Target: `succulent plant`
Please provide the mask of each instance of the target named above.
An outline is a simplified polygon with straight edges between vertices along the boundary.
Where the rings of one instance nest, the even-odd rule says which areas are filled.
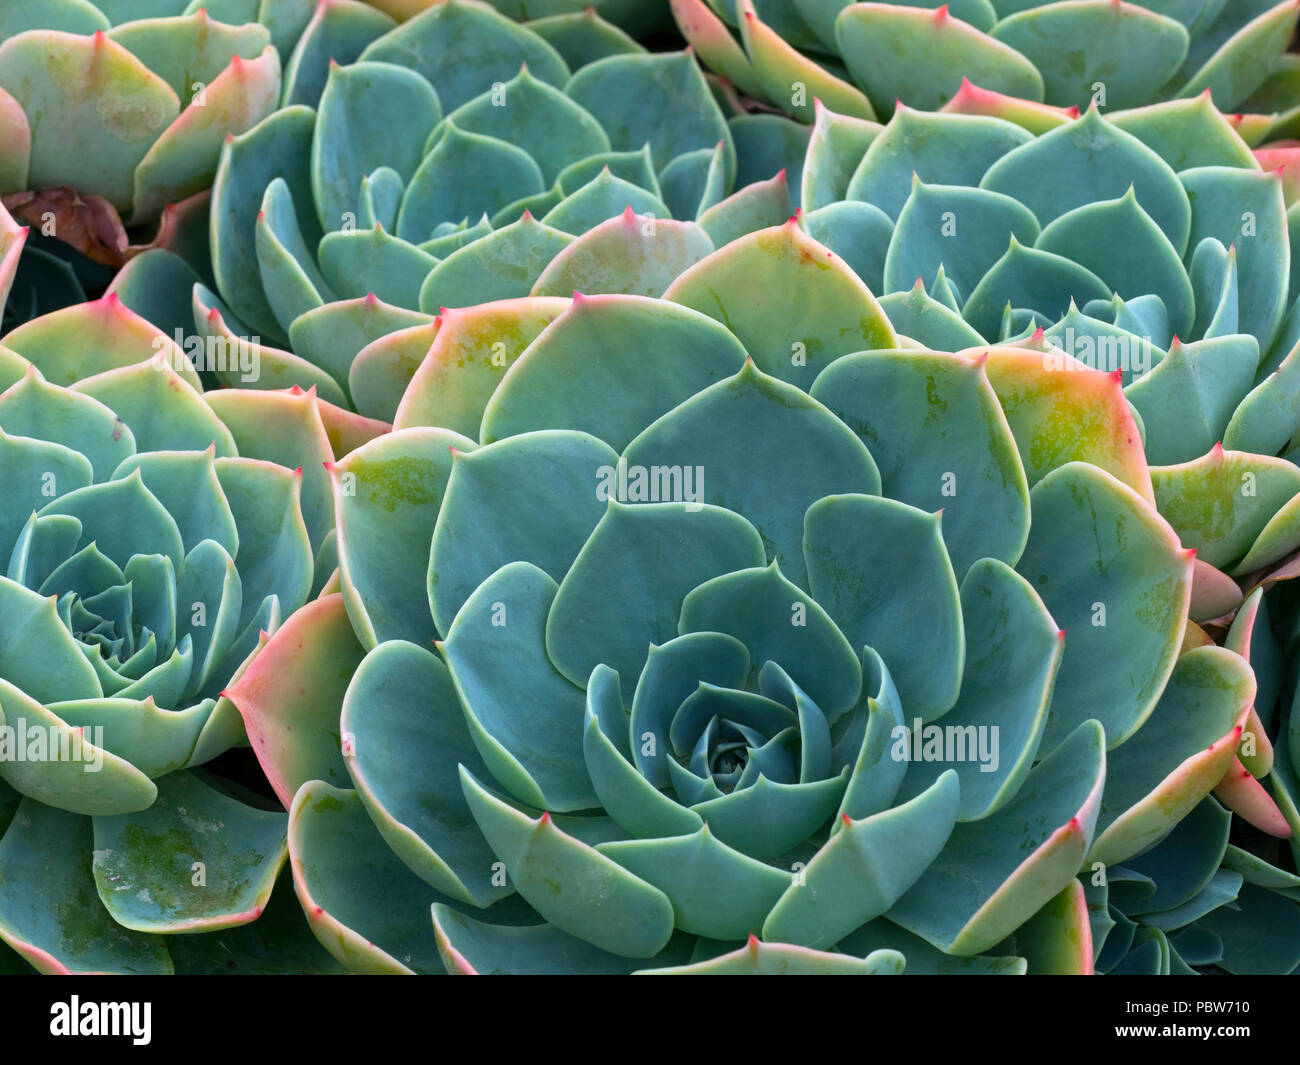
[[[43,313],[102,294],[115,269],[148,246],[182,250],[189,241],[177,238],[188,216],[207,207],[206,201],[189,202],[209,189],[225,137],[245,131],[277,108],[281,87],[281,56],[287,56],[312,15],[314,0],[156,0],[94,4],[86,0],[13,0],[0,11],[0,194],[11,214],[32,228],[3,326],[3,332]],[[196,261],[207,260],[204,246]]]
[[[226,937],[261,914],[285,857],[286,817],[240,784],[239,760],[220,774],[198,768],[247,741],[240,716],[223,692],[286,617],[319,592],[335,569],[331,512],[323,464],[367,438],[355,415],[330,410],[309,393],[203,392],[184,351],[112,296],[41,317],[10,333],[0,351],[0,479],[7,502],[0,520],[0,622],[6,647],[0,658],[0,871],[0,969],[17,968],[16,957],[44,972],[160,972],[174,969],[166,934],[187,933],[174,965],[183,969],[218,968],[221,952],[209,932]]]
[[[797,181],[810,130],[773,114],[726,118],[706,79],[687,52],[652,54],[592,12],[516,24],[484,4],[448,0],[395,27],[381,12],[343,0],[322,3],[287,64],[281,109],[225,145],[217,173],[210,216],[211,270],[195,268],[180,248],[156,247],[135,256],[112,284],[121,299],[166,331],[245,339],[258,348],[263,375],[255,387],[315,386],[323,399],[388,421],[441,309],[532,295],[622,291],[658,296],[675,275],[739,233],[782,222],[794,209],[783,168]],[[367,344],[405,330],[408,334],[375,354],[358,357]]]
[[[882,129],[821,108],[802,173],[802,201],[808,230],[843,254],[881,301],[900,332],[933,348],[1009,342],[1066,352],[1095,367],[1120,372],[1152,462],[1170,466],[1205,456],[1219,440],[1229,449],[1268,455],[1295,455],[1300,416],[1291,413],[1298,385],[1292,351],[1300,337],[1300,316],[1293,286],[1291,191],[1267,154],[1288,149],[1251,150],[1205,95],[1104,116],[1095,108],[1076,118],[985,94],[976,113],[927,113],[901,107]],[[1043,181],[1044,167],[1062,179]]]
[[[705,63],[741,91],[811,122],[815,97],[835,110],[868,120],[891,114],[897,100],[917,109],[938,110],[960,94],[964,79],[985,90],[1056,106],[1131,108],[1210,91],[1220,109],[1239,109],[1259,91],[1259,105],[1283,114],[1300,105],[1300,96],[1286,54],[1296,22],[1296,5],[1289,0],[1241,0],[1237,2],[1144,3],[1121,0],[973,0],[853,3],[836,0],[670,0],[678,26]]]
[[[690,50],[660,53],[663,0],[212,0],[17,0],[0,13],[0,476],[10,498],[0,535],[0,972],[1293,973],[1300,960],[1300,315],[1290,209],[1300,194],[1300,69],[1285,52],[1297,17],[1293,1],[858,3],[835,0],[670,0]]]
[[[272,787],[290,813],[289,850],[296,891],[319,941],[349,970],[404,971],[1090,971],[1107,944],[1106,899],[1090,883],[1158,846],[1224,787],[1255,707],[1256,679],[1243,653],[1188,640],[1190,606],[1203,594],[1193,556],[1162,516],[1133,417],[1115,377],[1020,346],[984,345],[954,354],[900,345],[897,329],[847,263],[791,222],[742,236],[688,268],[659,299],[626,294],[508,299],[448,314],[386,433],[333,464],[340,585],[293,615],[228,690]],[[1251,908],[1215,929],[1222,953],[1192,952],[1196,965],[1226,964],[1260,927]],[[1298,919],[1282,867],[1251,853],[1272,908]],[[1290,837],[1293,826],[1270,800],[1249,810],[1270,840]],[[1120,967],[1139,967],[1153,932],[1111,940]],[[1300,937],[1290,937],[1275,963],[1285,972],[1300,961]],[[1163,972],[1187,966],[1173,947],[1160,953]]]

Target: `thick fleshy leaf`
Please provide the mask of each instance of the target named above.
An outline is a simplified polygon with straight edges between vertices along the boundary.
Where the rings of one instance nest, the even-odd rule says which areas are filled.
[[[665,787],[670,779],[667,761],[670,757],[669,728],[679,707],[703,683],[722,688],[741,689],[749,677],[750,659],[745,645],[735,638],[721,633],[695,633],[673,638],[662,644],[651,644],[634,692],[628,728],[632,759],[646,781],[657,788]],[[599,721],[603,734],[614,743],[618,738],[609,734],[606,717]],[[589,693],[589,708],[600,705]],[[599,793],[602,781],[593,774],[593,780]],[[693,824],[682,833],[695,829]]]
[[[944,541],[959,578],[978,558],[995,557],[1011,564],[1020,556],[1028,530],[1028,489],[1016,446],[979,356],[968,360],[947,355],[898,351],[844,356],[820,375],[811,392],[860,435],[880,468],[883,494],[923,510],[943,510]],[[914,414],[918,408],[927,412],[919,423]]]
[[[678,29],[708,68],[729,80],[738,90],[752,96],[765,96],[763,84],[741,45],[736,42],[726,24],[709,7],[703,0],[670,0],[672,13]]]
[[[884,292],[883,270],[894,224],[883,211],[873,205],[857,201],[842,201],[826,205],[810,213],[801,213],[800,222],[813,239],[840,256],[873,292]],[[905,332],[891,316],[896,333]],[[979,335],[973,334],[972,339],[977,340]]]
[[[549,639],[548,615],[556,598],[557,585],[544,571],[525,561],[503,566],[479,586],[460,609],[440,648],[462,703],[473,740],[493,776],[515,796],[537,807],[562,811],[583,810],[597,805],[581,759],[584,710],[583,690],[568,681],[548,655]],[[534,710],[523,718],[514,709],[525,699]],[[503,675],[500,662],[510,661],[510,670]]]
[[[52,30],[36,30],[7,39],[0,47],[0,87],[20,103],[32,128],[39,127],[40,135],[33,138],[27,183],[35,189],[63,186],[94,189],[122,212],[131,207],[133,172],[160,133],[178,117],[180,104],[176,92],[124,47],[99,30],[90,37]],[[117,105],[107,110],[99,105],[108,98]]]
[[[662,644],[677,635],[682,602],[695,587],[718,575],[766,563],[760,534],[740,514],[715,506],[675,503],[625,503],[614,497],[561,583],[546,623],[546,649],[556,668],[575,685],[584,686],[596,665],[607,664],[620,674],[625,699],[630,702],[650,646]],[[612,587],[624,588],[620,597],[608,594]]]
[[[459,307],[532,295],[567,295],[579,286],[560,287],[553,292],[539,282],[552,263],[573,241],[569,235],[533,219],[526,211],[519,220],[457,250],[430,270],[419,291],[419,305],[429,314],[443,307]]]
[[[346,970],[314,938],[302,908],[294,894],[291,874],[284,872],[279,878],[263,913],[255,922],[207,933],[172,937],[166,942],[178,975],[340,975]]]
[[[412,70],[390,63],[361,62],[344,67],[332,64],[317,111],[311,158],[311,183],[320,227],[325,233],[344,228],[350,217],[355,226],[360,210],[361,181],[380,167],[391,167],[407,183],[420,164],[424,139],[443,116],[437,94],[429,83]],[[392,122],[400,122],[404,132],[399,139],[389,135]]]
[[[526,64],[532,76],[558,88],[564,86],[570,71],[560,56],[546,41],[485,5],[451,0],[429,7],[369,45],[361,55],[362,60],[394,63],[408,67],[423,75],[436,90],[444,108],[450,113],[496,82],[505,83],[519,73],[521,65]]]
[[[134,435],[115,411],[97,400],[48,383],[31,364],[21,379],[0,395],[0,423],[9,439],[24,438],[65,449],[54,465],[29,472],[27,481],[12,467],[6,470],[6,482],[14,491],[14,513],[0,527],[14,533],[32,510],[40,509],[50,497],[51,490],[57,495],[109,478],[116,467],[137,450]],[[55,474],[52,482],[44,476],[47,472]],[[11,545],[11,538],[6,537],[5,546]],[[20,509],[19,503],[30,503]]]
[[[694,501],[725,506],[745,516],[760,533],[769,554],[798,587],[807,586],[803,550],[803,517],[808,505],[831,493],[880,494],[880,476],[873,458],[855,434],[820,404],[798,389],[764,373],[748,360],[740,372],[709,387],[653,423],[629,444],[623,458],[630,467],[696,470]]]
[[[560,582],[607,509],[597,490],[603,474],[614,470],[618,455],[609,447],[585,433],[555,430],[510,438],[469,453],[456,452],[430,551],[427,547],[428,599],[438,631],[447,632],[460,608],[479,585],[501,567],[513,561],[529,561]],[[425,625],[407,624],[402,635],[408,640]],[[406,540],[424,544],[428,537],[406,536]],[[357,550],[359,561],[366,561],[366,551]],[[393,576],[377,583],[392,586]]]
[[[460,129],[450,118],[443,122],[444,132],[410,180],[398,218],[397,236],[414,243],[427,240],[434,235],[439,223],[474,217],[521,198],[542,192],[546,184],[536,162],[523,150],[505,141]]]
[[[60,717],[8,681],[0,679],[0,703],[9,733],[4,746],[13,747],[0,762],[0,777],[14,789],[46,806],[79,814],[109,814],[130,813],[148,808],[157,796],[156,787],[146,775],[128,761],[92,741],[101,734],[92,730],[88,738],[80,726],[68,725]]]
[[[530,294],[540,296],[563,296],[575,293],[590,295],[610,293],[660,297],[677,276],[715,250],[714,243],[696,223],[638,216],[629,205],[621,214],[592,227],[553,256],[537,278]]]
[[[71,386],[71,390],[94,398],[112,410],[127,425],[139,451],[203,450],[212,446],[217,457],[233,456],[236,451],[233,437],[205,402],[199,392],[170,366],[154,364],[135,364],[84,378]]]
[[[1105,86],[1105,104],[1114,108],[1131,107],[1154,98],[1180,67],[1188,50],[1189,34],[1182,24],[1171,17],[1137,4],[1088,0],[1061,5],[1033,7],[1003,17],[991,30],[992,38],[1015,49],[1042,72],[1045,102],[1056,106],[1086,105],[1099,83]],[[1068,52],[1072,61],[1063,60]]]
[[[748,649],[753,673],[769,662],[778,663],[830,721],[856,705],[862,684],[861,666],[854,645],[838,628],[825,609],[784,577],[775,562],[766,567],[739,570],[705,581],[687,595],[682,604],[679,630],[683,636],[692,632],[720,632],[738,638]]]
[[[1100,199],[1061,214],[1043,229],[1034,247],[1068,258],[1101,278],[1112,291],[1127,293],[1152,293],[1161,299],[1175,335],[1188,335],[1192,328],[1194,312],[1192,287],[1177,251],[1139,202],[1132,187],[1121,197],[1112,200]],[[1114,249],[1121,242],[1130,254],[1115,256]]]
[[[458,128],[490,136],[522,148],[539,164],[546,187],[553,184],[562,170],[571,163],[610,149],[610,143],[597,120],[562,92],[535,77],[525,67],[511,80],[498,83],[448,115]]]
[[[603,950],[550,924],[498,925],[477,920],[441,904],[433,904],[433,919],[439,952],[447,972],[457,975],[627,975],[645,963]],[[689,963],[694,937],[675,934],[654,960],[670,966]]]
[[[587,769],[602,807],[623,830],[640,839],[689,834],[702,825],[700,817],[657,789],[646,777],[642,776],[631,760],[628,732],[630,723],[625,710],[617,672],[602,664],[594,670],[587,686],[587,714],[584,732],[584,754]],[[638,738],[638,749],[648,750],[647,738]],[[658,747],[659,740],[652,731],[646,735]],[[658,736],[662,738],[663,721],[661,717]]]
[[[287,853],[287,818],[282,814],[254,809],[207,786],[191,773],[174,773],[162,779],[155,805],[140,813],[94,819],[94,874],[101,901],[119,925],[142,932],[169,933],[209,931],[250,922],[262,914]]]
[[[667,896],[652,884],[631,873],[590,846],[559,829],[547,813],[534,820],[489,793],[464,769],[460,772],[467,801],[490,847],[504,864],[516,889],[549,923],[611,953],[627,957],[652,957],[665,947],[673,931],[674,910]]]
[[[1015,439],[1031,489],[1055,468],[1080,460],[1105,470],[1149,502],[1153,499],[1150,478],[1139,428],[1122,391],[1119,375],[1093,370],[1062,351],[1052,349],[1043,354],[1026,348],[996,347],[987,350],[986,372]]]
[[[871,646],[890,664],[891,674],[907,715],[924,720],[938,718],[954,706],[961,683],[965,650],[958,585],[941,533],[941,518],[887,498],[862,495],[827,496],[810,506],[804,518],[804,553],[810,592],[835,621],[852,647]],[[927,618],[919,630],[910,625],[917,602],[925,603]],[[823,704],[829,713],[835,707]]]
[[[1043,741],[1050,747],[1088,718],[1096,718],[1105,726],[1107,746],[1113,749],[1133,735],[1153,711],[1177,658],[1187,618],[1192,584],[1192,554],[1182,549],[1173,530],[1142,498],[1109,475],[1085,463],[1070,463],[1049,474],[1030,493],[1034,519],[1025,551],[1017,566],[1067,636]],[[1096,664],[1118,655],[1135,665],[1128,671],[1098,670]]]
[[[445,312],[429,353],[414,375],[394,418],[394,430],[419,425],[438,426],[479,440],[484,408],[509,368],[538,335],[570,305],[568,300],[539,297],[504,301]]]
[[[403,394],[415,372],[429,350],[441,324],[439,318],[427,324],[415,326],[389,333],[364,347],[353,360],[348,379],[349,389],[357,410],[363,415],[391,422],[395,416]]]
[[[1099,833],[1090,855],[1092,859],[1115,865],[1157,843],[1218,784],[1231,763],[1256,689],[1248,664],[1232,652],[1216,647],[1201,647],[1179,656],[1158,705],[1142,728],[1107,759],[1110,769],[1098,824]]]
[[[485,906],[509,893],[493,881],[493,857],[466,806],[456,766],[463,765],[476,772],[486,772],[472,741],[446,666],[430,652],[405,641],[389,641],[371,651],[355,673],[344,700],[341,722],[345,762],[362,801],[384,840],[411,870],[446,895],[477,906]]]
[[[1258,361],[1258,346],[1254,338],[1245,334],[1234,334],[1185,344],[1176,341],[1152,371],[1133,382],[1125,394],[1144,425],[1148,459],[1152,464],[1169,465],[1203,455],[1222,440],[1236,406],[1250,390]]]
[[[801,203],[805,212],[811,212],[843,200],[851,179],[867,148],[884,127],[875,122],[837,113],[814,98],[815,116],[806,155],[801,184]]]
[[[1194,460],[1171,466],[1152,468],[1152,479],[1157,507],[1185,545],[1194,548],[1200,561],[1228,571],[1246,555],[1280,509],[1300,491],[1300,472],[1292,463],[1267,456],[1225,451],[1217,444],[1210,452]]]
[[[1226,247],[1235,248],[1239,283],[1239,310],[1241,331],[1250,333],[1258,339],[1261,351],[1267,351],[1276,335],[1287,309],[1290,248],[1287,238],[1286,209],[1281,179],[1277,173],[1226,167],[1200,167],[1179,174],[1191,207],[1190,241],[1186,247],[1195,249],[1205,237],[1213,237]]]
[[[292,801],[289,817],[289,853],[295,889],[314,936],[350,972],[383,974],[439,971],[436,947],[426,925],[429,904],[440,899],[435,891],[405,867],[375,828],[356,792],[335,788],[317,779],[303,782]]]
[[[903,973],[906,963],[904,956],[896,950],[888,949],[877,950],[863,958],[777,943],[765,944],[752,935],[746,946],[729,953],[685,966],[640,971],[641,975],[893,975]]]
[[[1227,117],[1216,108],[1209,94],[1204,92],[1192,99],[1170,100],[1107,115],[1113,125],[1135,136],[1159,155],[1177,172],[1197,167],[1220,165],[1244,167],[1254,169],[1256,165],[1248,147]]]
[[[720,321],[735,333],[762,371],[807,389],[822,369],[839,356],[861,350],[896,347],[895,335],[874,297],[849,266],[802,231],[793,218],[785,225],[752,233],[713,253],[680,276],[663,295],[666,299],[689,306]]]
[[[372,293],[386,303],[411,310],[418,309],[421,285],[428,273],[439,261],[416,245],[391,235],[377,222],[372,228],[347,230],[329,233],[322,240],[318,250],[321,273],[334,292],[342,299],[359,299]]]
[[[178,73],[190,83],[179,98],[187,105],[146,153],[134,172],[131,219],[133,225],[154,220],[169,206],[206,190],[216,172],[225,138],[243,132],[273,112],[281,87],[280,59],[269,44],[259,54],[231,56],[228,66],[209,81],[202,68],[187,67]]]
[[[219,458],[215,464],[217,476],[239,533],[240,549],[235,559],[243,594],[242,626],[248,624],[266,597],[274,596],[285,617],[305,601],[311,588],[313,555],[301,507],[301,475],[273,463],[247,458]]]
[[[935,10],[884,3],[851,4],[835,21],[836,43],[856,81],[863,85],[877,110],[886,114],[896,100],[905,100],[911,106],[934,111],[956,94],[964,77],[991,90],[1034,100],[1044,99],[1044,79],[1034,64],[1014,47],[982,32],[949,12],[946,3]]]
[[[1275,975],[1290,973],[1300,962],[1300,950],[1296,946],[1300,932],[1300,907],[1276,893],[1247,883],[1238,891],[1235,907],[1221,906],[1200,919],[1197,925],[1218,936],[1223,941],[1223,955],[1217,964],[1230,973],[1246,975],[1270,974]]]
[[[1158,845],[1140,855],[1124,859],[1126,869],[1150,876],[1155,882],[1155,892],[1126,907],[1132,912],[1145,914],[1147,920],[1169,931],[1173,926],[1164,915],[1181,907],[1203,891],[1224,861],[1232,816],[1214,800],[1207,797],[1195,806]]]
[[[305,310],[292,321],[289,333],[293,350],[328,372],[342,387],[346,388],[352,363],[359,352],[369,344],[394,331],[428,323],[428,317],[415,311],[387,305],[371,294],[359,299],[332,302]]]
[[[487,443],[538,429],[572,429],[588,432],[620,451],[655,420],[710,385],[739,371],[745,361],[745,350],[728,330],[705,316],[672,303],[631,296],[575,297],[569,308],[524,351],[487,404],[483,417],[482,439]],[[634,345],[623,342],[634,331],[639,341]],[[578,244],[598,231],[592,230]]]
[[[1025,955],[1030,973],[1045,975],[1092,975],[1094,971],[1093,945],[1083,885],[1077,880],[1072,880],[1066,887],[1017,930],[1015,937],[1016,949]]]
[[[0,898],[0,938],[43,974],[170,974],[173,968],[162,938],[126,930],[113,920],[98,899],[87,856],[94,847],[90,821],[25,798],[0,843],[0,872],[7,889]]]
[[[965,631],[966,653],[961,692],[941,727],[964,739],[964,752],[954,744],[954,760],[910,760],[898,798],[907,799],[929,787],[947,768],[955,769],[962,788],[957,817],[961,821],[978,820],[995,812],[1015,796],[1038,751],[1064,646],[1064,636],[1030,584],[1002,563],[985,558],[972,567],[961,584],[961,613]],[[982,751],[979,745],[981,729],[997,728],[996,738],[989,736]]]
[[[924,793],[889,810],[856,822],[845,816],[839,830],[813,858],[772,909],[762,929],[766,939],[813,947],[830,947],[850,931],[888,910],[914,883],[944,847],[956,818],[960,787],[955,773],[948,771]]]
[[[950,954],[973,955],[992,947],[1057,894],[1073,879],[1091,842],[1100,803],[1106,765],[1105,734],[1097,721],[1086,721],[1030,772],[1015,799],[989,818],[956,826],[942,854],[889,912],[889,918]]]
[[[1204,91],[1211,93],[1221,108],[1233,107],[1260,85],[1266,75],[1283,57],[1293,34],[1296,16],[1294,7],[1285,1],[1264,10],[1238,29],[1241,8],[1221,9],[1221,22],[1214,23],[1201,45],[1215,47],[1221,36],[1214,32],[1226,24],[1222,35],[1228,38],[1193,75],[1179,93],[1188,96]],[[1201,49],[1194,47],[1184,68],[1202,58]],[[1257,2],[1247,6],[1251,12],[1258,11],[1264,5]]]
[[[918,177],[898,217],[884,268],[884,291],[905,291],[918,278],[931,279],[942,265],[948,277],[966,292],[973,292],[982,277],[1006,252],[1009,235],[1013,235],[1023,244],[1032,246],[1039,236],[1039,225],[1031,211],[1010,197],[984,189],[926,184]]]
[[[590,64],[578,71],[565,87],[565,93],[599,121],[615,150],[636,151],[649,142],[656,168],[662,171],[672,160],[694,149],[712,148],[721,141],[727,146],[727,184],[735,172],[735,159],[729,131],[695,59],[687,52],[612,56]]]
[[[595,849],[664,892],[672,902],[676,927],[682,931],[721,940],[738,940],[758,932],[771,908],[790,884],[790,874],[748,857],[720,842],[704,824],[693,834],[673,838],[618,841],[600,844]]]
[[[982,955],[974,957],[960,957],[947,954],[885,918],[880,918],[865,925],[841,941],[836,947],[840,952],[856,956],[868,955],[875,951],[896,951],[906,958],[906,975],[1024,975],[1027,967],[1025,959],[1020,957]]]
[[[742,40],[753,70],[767,97],[780,107],[787,108],[800,121],[810,121],[814,116],[814,100],[820,100],[837,111],[869,120],[875,120],[876,112],[867,96],[847,80],[834,76],[823,66],[803,55],[760,18],[751,0],[738,0],[737,6]],[[767,10],[772,13],[779,9],[768,6]]]
[[[296,214],[296,219],[307,247],[315,247],[321,235],[312,202],[310,162],[316,114],[307,107],[288,107],[272,114],[245,133],[228,139],[223,149],[213,186],[210,232],[213,271],[222,297],[240,320],[277,345],[287,339],[262,288],[256,244],[257,219],[267,187],[277,178],[285,180]]]
[[[989,168],[978,184],[982,187],[1011,196],[1029,208],[1044,227],[1070,210],[1102,199],[1122,197],[1132,185],[1137,201],[1164,233],[1179,256],[1198,242],[1195,237],[1189,245],[1192,212],[1182,185],[1168,164],[1136,137],[1105,121],[1095,105],[1081,118],[1049,132],[1006,154]],[[1045,165],[1058,179],[1044,182],[1041,178]]]
[[[346,689],[364,653],[351,628],[341,594],[324,596],[293,614],[262,649],[246,670],[225,693],[243,717],[250,742],[271,785],[287,810],[293,802],[295,793],[305,782],[324,779],[346,782],[349,777],[340,751],[339,718]]]
[[[98,300],[71,305],[28,322],[7,334],[5,338],[6,347],[27,359],[53,384],[65,386],[97,373],[152,360],[156,363],[163,361],[197,390],[202,390],[200,380],[183,351],[154,325],[126,307],[116,295],[109,294]],[[87,336],[96,337],[96,343],[89,348],[84,341]]]
[[[348,615],[362,645],[369,649],[388,639],[409,639],[424,646],[436,636],[423,583],[429,562],[429,547],[457,449],[470,452],[475,445],[458,434],[439,429],[417,428],[380,436],[331,467],[335,493],[335,516],[342,587]],[[371,550],[376,541],[388,543],[384,551]]]

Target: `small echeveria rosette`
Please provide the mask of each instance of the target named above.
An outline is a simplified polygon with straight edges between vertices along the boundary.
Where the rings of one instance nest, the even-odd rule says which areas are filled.
[[[201,392],[199,376],[181,348],[111,296],[40,317],[8,335],[0,352],[0,486],[7,501],[0,523],[0,616],[6,650],[0,657],[0,967],[6,971],[143,973],[272,969],[289,957],[298,968],[330,967],[292,902],[270,900],[287,854],[287,817],[243,782],[257,783],[229,753],[248,744],[243,722],[224,692],[288,617],[322,591],[337,568],[326,462],[368,439],[356,419],[302,392]]]
[[[390,422],[415,365],[428,348],[443,311],[502,299],[616,291],[658,297],[677,275],[737,235],[783,222],[797,207],[798,177],[810,130],[782,116],[737,114],[687,52],[652,53],[594,12],[563,14],[519,25],[484,4],[447,0],[397,25],[379,11],[353,3],[322,3],[288,59],[280,109],[223,145],[212,194],[209,261],[197,263],[180,247],[160,245],[134,257],[113,284],[121,299],[164,330],[243,340],[258,349],[265,387],[314,386],[323,400]],[[241,389],[249,383],[228,373],[221,382]]]

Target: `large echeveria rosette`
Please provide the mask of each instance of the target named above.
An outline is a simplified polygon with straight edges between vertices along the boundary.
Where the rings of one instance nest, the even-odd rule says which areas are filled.
[[[265,374],[253,387],[316,386],[322,398],[388,421],[441,310],[507,298],[618,290],[658,296],[674,276],[737,234],[781,222],[795,210],[782,167],[796,173],[807,143],[807,128],[774,115],[727,117],[689,53],[653,54],[591,12],[517,25],[483,4],[450,0],[397,25],[381,13],[354,3],[323,3],[288,60],[281,109],[225,146],[215,184],[211,220],[211,279],[160,248],[135,258],[114,283],[123,300],[168,331],[257,339]],[[369,345],[407,329],[406,337],[368,352]]]
[[[0,966],[53,972],[219,971],[236,959],[247,968],[274,968],[276,950],[292,948],[297,966],[314,968],[320,960],[292,907],[277,902],[263,915],[286,854],[286,818],[233,778],[202,767],[246,741],[242,720],[224,690],[281,623],[325,585],[335,567],[325,462],[370,437],[307,392],[202,394],[198,376],[180,349],[112,296],[41,317],[10,334],[0,352],[0,477],[8,504],[0,524],[0,605],[6,651],[0,657],[0,929]]]
[[[1254,676],[1240,655],[1216,646],[1181,651],[1192,587],[1192,559],[1151,505],[1151,479],[1117,380],[1079,366],[1057,373],[1042,353],[1004,346],[956,355],[900,348],[878,304],[843,261],[790,224],[745,236],[684,273],[660,301],[626,295],[491,303],[450,318],[403,399],[394,430],[334,464],[341,586],[292,618],[231,690],[268,776],[291,813],[290,848],[297,892],[322,943],[351,969],[451,971],[625,971],[650,968],[870,971],[911,970],[1092,971],[1095,953],[1081,868],[1120,863],[1163,839],[1227,773],[1254,697]],[[996,725],[1000,755],[991,772],[967,758],[907,761],[895,731],[932,725],[973,737]],[[694,503],[637,495],[637,469],[701,476]],[[622,467],[628,490],[611,501],[596,489]],[[465,357],[501,342],[504,365]]]
[[[839,0],[671,0],[676,23],[706,65],[746,93],[811,122],[815,97],[834,109],[868,119],[889,115],[897,103],[935,111],[971,90],[998,93],[1058,107],[1085,107],[1092,101],[1115,108],[1135,107],[1210,90],[1222,110],[1282,112],[1279,129],[1300,100],[1287,53],[1296,21],[1296,6],[1287,0],[1171,4],[1090,0],[958,0],[952,3],[851,2]]]

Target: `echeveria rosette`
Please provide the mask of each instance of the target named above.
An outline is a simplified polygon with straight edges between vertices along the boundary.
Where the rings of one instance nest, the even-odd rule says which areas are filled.
[[[1001,342],[1050,353],[1062,349],[1118,375],[1135,415],[1152,472],[1154,499],[1184,545],[1198,551],[1191,617],[1221,639],[1249,594],[1259,587],[1271,602],[1283,597],[1300,537],[1300,421],[1295,400],[1300,391],[1300,306],[1292,278],[1293,190],[1286,175],[1268,169],[1287,148],[1253,151],[1205,96],[1102,116],[1096,109],[1078,118],[1028,109],[1017,101],[982,99],[976,113],[924,113],[902,108],[883,129],[821,108],[803,169],[804,223],[812,234],[837,248],[875,292],[900,333],[931,348]],[[1256,819],[1276,825],[1279,814],[1258,800],[1270,761],[1246,758],[1225,801],[1239,812],[1262,807]],[[1249,729],[1261,748],[1267,745],[1280,683],[1271,683]],[[1292,610],[1279,602],[1271,625],[1285,626]],[[1026,393],[1014,401],[1033,411],[1036,399]]]
[[[1002,108],[991,114],[926,113],[903,108],[882,128],[820,108],[802,174],[804,225],[844,255],[881,300],[899,332],[932,348],[959,348],[987,343],[1011,343],[1047,352],[1062,350],[1098,368],[1119,372],[1150,459],[1177,481],[1185,464],[1212,463],[1219,442],[1231,453],[1288,458],[1279,468],[1293,470],[1300,424],[1295,405],[1300,314],[1291,281],[1293,220],[1284,179],[1266,169],[1205,96],[1110,115],[1054,116],[1043,132],[1029,130],[1026,115]],[[1210,563],[1235,565],[1234,575],[1277,562],[1300,543],[1288,495],[1262,519],[1279,518],[1260,549]]]
[[[1244,658],[1220,646],[1182,650],[1193,583],[1193,559],[1152,505],[1151,477],[1118,380],[1078,365],[1061,374],[1042,353],[1001,345],[954,355],[907,347],[848,265],[792,223],[746,235],[688,269],[659,300],[627,295],[509,300],[452,314],[404,395],[393,430],[333,464],[341,583],[288,620],[230,691],[268,776],[290,814],[290,854],[298,895],[321,942],[348,968],[369,971],[941,971],[1093,971],[1094,940],[1079,870],[1128,859],[1164,839],[1228,772],[1256,689]],[[993,773],[967,761],[901,759],[893,728],[998,726],[1002,753]],[[704,470],[697,503],[602,497],[596,487],[618,469]],[[502,364],[474,357],[499,345]]]
[[[811,122],[815,97],[833,109],[866,119],[891,115],[897,101],[926,110],[939,110],[972,85],[982,90],[1058,107],[1086,107],[1092,101],[1114,108],[1130,108],[1209,91],[1223,110],[1248,110],[1247,103],[1284,114],[1300,104],[1300,93],[1286,55],[1296,21],[1296,5],[1288,0],[1245,0],[1239,3],[1144,3],[1121,0],[956,0],[946,4],[820,0],[671,0],[676,23],[706,65],[748,94]]]
[[[96,5],[86,0],[15,0],[0,11],[0,195],[16,218],[32,227],[10,305],[5,308],[5,329],[57,308],[100,295],[123,262],[151,247],[167,248],[205,271],[207,250],[177,232],[198,209],[203,211],[225,137],[245,131],[277,108],[281,87],[281,64],[315,8],[311,0],[112,3]]]
[[[287,64],[282,109],[227,144],[216,176],[211,216],[211,279],[157,249],[133,259],[114,284],[122,299],[165,328],[259,339],[265,375],[258,387],[315,386],[323,399],[389,421],[440,310],[517,297],[619,291],[658,296],[673,277],[736,235],[784,221],[795,209],[782,168],[797,182],[808,130],[777,115],[726,117],[690,53],[652,54],[593,14],[518,25],[483,4],[449,0],[397,26],[375,9],[335,0],[321,5]],[[407,329],[416,330],[409,345],[392,342],[361,355],[372,343]],[[569,30],[543,33],[544,23]]]
[[[223,693],[284,620],[327,584],[335,569],[327,462],[371,437],[357,419],[302,392],[201,392],[198,374],[170,340],[111,296],[35,319],[6,336],[0,355],[0,477],[8,504],[0,521],[0,613],[5,651],[0,656],[0,880],[0,939],[32,966],[47,972],[219,971],[236,958],[251,969],[275,968],[276,942],[294,946],[296,966],[315,967],[321,960],[292,907],[274,903],[270,922],[260,920],[286,853],[286,818],[252,793],[201,767],[246,739],[241,717]],[[182,933],[181,951],[170,951],[167,936]]]

